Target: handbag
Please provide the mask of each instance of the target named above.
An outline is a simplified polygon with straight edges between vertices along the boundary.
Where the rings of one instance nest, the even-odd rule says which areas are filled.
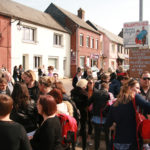
[[[145,144],[149,144],[150,142],[150,120],[146,119],[142,114],[138,112],[136,107],[135,96],[133,100],[132,103],[133,101],[133,106],[135,110],[136,121],[137,127],[136,125],[137,138],[138,140],[138,135],[139,133],[142,139],[143,139],[143,143]]]

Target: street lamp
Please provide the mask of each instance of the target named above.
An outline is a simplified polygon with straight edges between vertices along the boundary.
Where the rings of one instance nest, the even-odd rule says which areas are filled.
[[[21,21],[19,20],[16,26],[18,27],[16,28],[20,31],[22,26]]]

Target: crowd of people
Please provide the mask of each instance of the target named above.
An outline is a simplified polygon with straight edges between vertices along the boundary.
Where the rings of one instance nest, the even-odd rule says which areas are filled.
[[[102,68],[97,74],[97,79],[93,78],[91,68],[86,67],[84,71],[79,67],[72,80],[72,84],[73,88],[68,96],[63,83],[59,79],[57,73],[53,73],[54,67],[49,65],[47,74],[41,67],[38,71],[39,78],[37,79],[34,70],[29,70],[25,71],[21,65],[19,68],[15,65],[12,77],[6,69],[0,71],[0,143],[1,149],[12,150],[58,150],[65,149],[62,143],[62,128],[57,114],[64,114],[75,118],[78,126],[78,132],[76,145],[81,145],[82,149],[84,150],[88,149],[93,144],[95,150],[100,150],[100,143],[102,139],[101,132],[104,132],[106,146],[106,150],[146,150],[150,149],[149,144],[144,144],[140,136],[137,138],[135,111],[133,105],[133,99],[135,99],[136,104],[145,117],[149,119],[150,109],[150,72],[144,70],[139,79],[134,79],[120,67],[114,72],[110,70],[106,73]],[[95,137],[92,139],[92,134]]]

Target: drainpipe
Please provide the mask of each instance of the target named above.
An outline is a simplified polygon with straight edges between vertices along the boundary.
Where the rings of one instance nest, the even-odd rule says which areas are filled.
[[[76,71],[78,66],[79,65],[78,62],[78,26],[76,29],[76,62],[77,66],[76,64]]]

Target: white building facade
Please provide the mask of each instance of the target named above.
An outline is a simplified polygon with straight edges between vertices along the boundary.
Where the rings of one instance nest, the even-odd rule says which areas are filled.
[[[16,66],[23,65],[24,69],[26,70],[30,69],[35,71],[36,72],[38,71],[38,67],[42,66],[44,65],[47,72],[47,67],[51,65],[55,67],[54,72],[57,72],[59,75],[59,77],[70,77],[70,35],[69,33],[49,28],[42,26],[21,21],[21,25],[19,29],[17,26],[17,21],[13,23],[12,22],[11,31],[11,46],[12,44],[11,51],[11,55],[12,73],[13,71],[13,67]]]

